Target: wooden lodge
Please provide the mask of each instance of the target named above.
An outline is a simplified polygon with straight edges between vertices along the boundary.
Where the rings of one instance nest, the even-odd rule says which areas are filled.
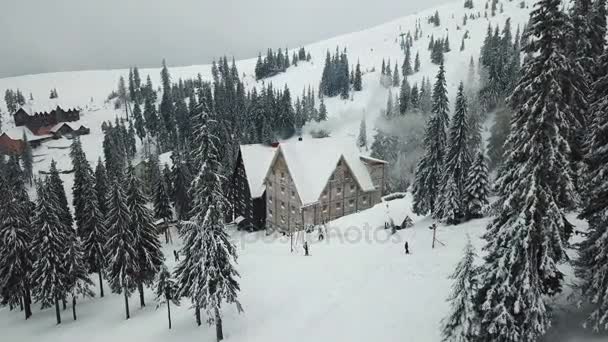
[[[316,225],[369,208],[380,202],[385,186],[387,162],[361,155],[351,141],[331,138],[290,141],[271,146],[261,145],[242,145],[231,181],[232,186],[231,199],[235,221],[239,226],[252,230],[270,228],[285,231],[299,230]]]

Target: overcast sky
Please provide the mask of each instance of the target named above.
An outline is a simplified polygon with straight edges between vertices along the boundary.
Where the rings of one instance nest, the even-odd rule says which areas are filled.
[[[158,66],[164,57],[170,65],[208,64],[217,55],[234,55],[237,59],[252,57],[269,47],[293,47],[376,25],[450,0],[199,0],[0,0],[0,77],[45,72],[88,69],[121,68],[136,65],[141,67]]]

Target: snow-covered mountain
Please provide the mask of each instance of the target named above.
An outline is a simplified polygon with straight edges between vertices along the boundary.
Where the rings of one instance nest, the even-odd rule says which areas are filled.
[[[302,258],[300,248],[295,255],[290,252],[288,239],[268,240],[262,233],[232,236],[239,248],[243,314],[239,315],[234,308],[226,308],[224,322],[227,341],[407,341],[440,342],[440,320],[448,310],[449,276],[460,256],[468,232],[473,236],[476,247],[488,219],[477,220],[458,226],[438,228],[438,237],[445,245],[431,250],[430,220],[411,213],[411,197],[407,197],[332,222],[332,232],[325,241],[311,244],[312,257]],[[325,124],[334,136],[357,137],[361,116],[366,115],[370,137],[376,119],[386,104],[388,89],[380,84],[380,70],[383,59],[400,66],[404,57],[400,44],[400,34],[414,31],[417,20],[421,22],[422,38],[413,42],[412,57],[420,52],[421,70],[408,78],[411,84],[420,83],[423,77],[434,78],[438,67],[430,62],[429,37],[449,37],[452,50],[445,54],[446,75],[451,104],[459,82],[465,80],[471,56],[476,62],[489,24],[501,27],[509,17],[513,28],[523,28],[532,5],[531,1],[500,1],[501,10],[492,18],[484,0],[474,0],[474,9],[465,9],[461,0],[452,3],[405,16],[380,26],[340,36],[306,46],[313,58],[265,81],[281,89],[285,83],[296,96],[308,85],[318,89],[327,50],[334,52],[337,46],[347,49],[350,63],[360,62],[363,74],[363,91],[352,93],[352,99],[326,98],[329,119]],[[110,295],[103,299],[97,298],[82,302],[79,322],[67,322],[60,327],[54,327],[53,311],[37,311],[27,323],[18,315],[0,307],[0,332],[17,340],[32,341],[43,336],[45,341],[130,341],[139,339],[153,342],[174,339],[181,341],[211,341],[214,337],[214,329],[204,326],[197,329],[187,303],[174,313],[174,330],[166,330],[165,310],[156,311],[153,304],[135,312],[131,320],[123,321],[121,297]],[[0,92],[10,89],[20,89],[26,96],[33,95],[33,105],[41,109],[59,103],[83,108],[81,121],[91,128],[91,134],[81,137],[88,160],[92,162],[103,156],[101,123],[124,113],[105,100],[117,84],[120,76],[127,76],[128,69],[52,73],[0,79]],[[59,169],[71,169],[68,153],[69,140],[59,139],[35,149],[35,172],[48,169],[51,159],[56,159]],[[170,67],[172,79],[194,78],[199,72],[204,79],[211,79],[211,65]],[[388,216],[400,223],[409,214],[416,223],[414,227],[391,236],[380,227]],[[262,86],[254,77],[256,58],[237,61],[237,66],[248,87]],[[140,69],[142,80],[149,74],[155,86],[160,84],[160,69]],[[10,129],[13,123],[2,102],[3,129]],[[426,19],[439,11],[441,25],[436,27]],[[61,175],[67,189],[72,189],[72,175]],[[58,89],[59,100],[48,100],[50,89]],[[178,243],[164,247],[167,256],[180,247]],[[413,255],[404,256],[403,244],[408,242]],[[469,37],[462,52],[459,47],[466,31]],[[463,26],[464,14],[476,16]],[[569,342],[567,332],[560,332],[560,337]],[[154,297],[148,290],[147,299],[150,304]]]

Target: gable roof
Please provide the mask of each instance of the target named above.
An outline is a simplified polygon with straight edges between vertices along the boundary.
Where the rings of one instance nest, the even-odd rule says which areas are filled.
[[[72,129],[70,130],[76,131],[80,129],[81,128],[85,128],[87,127],[82,124],[81,124],[77,121],[75,122],[61,122],[55,125],[48,130],[53,133],[54,133],[60,130],[64,125]]]
[[[19,107],[18,109],[13,115],[22,110],[27,114],[31,116],[38,113],[49,113],[59,108],[64,111],[79,110],[79,106],[61,102],[59,101],[48,99],[50,100],[31,102]]]
[[[241,145],[240,148],[241,156],[245,170],[250,192],[252,198],[257,198],[261,197],[265,189],[264,180],[275,154],[277,148],[271,146],[259,144],[252,144],[250,145]]]
[[[26,138],[31,142],[44,139],[52,137],[52,135],[47,133],[36,135],[31,130],[24,126],[14,127],[9,129],[4,132],[9,137],[14,140],[22,140],[25,133]]]
[[[281,143],[270,164],[272,166],[278,156],[282,155],[286,163],[303,205],[317,202],[322,192],[336,168],[339,161],[343,159],[361,188],[365,192],[374,190],[375,188],[368,170],[357,149],[351,139],[323,138],[321,139],[310,139],[302,141],[293,140]]]

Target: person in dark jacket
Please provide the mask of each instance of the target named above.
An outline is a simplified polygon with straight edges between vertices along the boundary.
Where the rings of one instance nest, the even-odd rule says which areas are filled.
[[[410,254],[409,251],[409,245],[407,241],[406,241],[404,245],[405,250],[405,254]]]
[[[309,247],[307,241],[305,241],[303,245],[304,250],[305,254],[305,256],[309,256]]]

